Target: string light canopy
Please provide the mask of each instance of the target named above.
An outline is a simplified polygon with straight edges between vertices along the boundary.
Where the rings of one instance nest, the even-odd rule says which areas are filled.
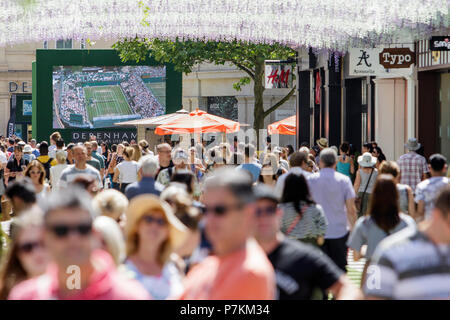
[[[393,36],[398,31],[406,31],[413,40],[428,36],[432,32],[447,31],[449,26],[449,0],[285,0],[126,0],[1,0],[0,5],[0,47],[22,43],[66,39],[115,40],[137,36],[143,38],[212,40],[225,41],[234,39],[258,43],[281,43],[293,48],[310,47],[319,50],[325,49],[343,52],[350,46],[363,45],[367,46],[394,41]]]

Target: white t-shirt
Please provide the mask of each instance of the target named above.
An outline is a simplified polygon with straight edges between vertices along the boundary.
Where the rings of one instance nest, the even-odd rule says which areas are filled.
[[[4,164],[8,162],[8,160],[6,156],[6,154],[1,151],[0,152],[0,164]]]
[[[69,166],[66,164],[58,164],[58,165],[51,167],[50,168],[50,178],[53,191],[54,190],[58,189],[59,180],[61,176],[62,171]]]
[[[137,181],[137,177],[139,168],[138,163],[135,161],[124,161],[119,164],[115,167],[119,170],[119,182],[122,183],[132,183]]]

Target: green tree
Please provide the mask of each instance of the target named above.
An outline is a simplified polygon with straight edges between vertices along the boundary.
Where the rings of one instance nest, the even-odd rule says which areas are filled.
[[[112,47],[119,51],[122,61],[143,61],[149,53],[157,61],[161,63],[172,63],[177,71],[189,74],[195,65],[206,62],[221,65],[229,62],[247,74],[232,86],[240,92],[242,86],[249,84],[253,79],[254,85],[254,128],[258,136],[259,129],[264,128],[264,118],[288,101],[295,91],[295,85],[290,92],[265,111],[263,106],[264,80],[264,60],[285,60],[295,58],[296,52],[290,48],[279,44],[260,44],[237,41],[228,42],[180,40],[172,41],[155,39],[151,40],[137,38],[120,40]]]

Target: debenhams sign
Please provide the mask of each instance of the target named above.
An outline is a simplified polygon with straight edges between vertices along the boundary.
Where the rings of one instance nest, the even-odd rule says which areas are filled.
[[[72,137],[71,141],[76,143],[81,142],[88,141],[92,135],[95,136],[97,141],[102,142],[102,141],[111,144],[116,144],[120,143],[124,141],[130,142],[132,140],[137,140],[137,135],[136,130],[122,131],[119,132],[111,130],[106,130],[102,131],[97,131],[93,132],[85,131],[78,131],[72,132]]]

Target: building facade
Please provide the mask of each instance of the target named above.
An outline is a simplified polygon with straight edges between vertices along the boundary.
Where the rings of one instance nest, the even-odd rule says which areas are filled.
[[[88,45],[83,41],[61,40],[21,45],[12,47],[0,48],[0,134],[8,134],[8,120],[15,124],[13,131],[27,141],[31,136],[31,116],[27,115],[29,103],[24,101],[31,100],[32,85],[32,63],[36,58],[35,49],[102,49],[111,48],[113,41],[97,41]],[[252,84],[244,86],[241,91],[237,91],[233,88],[233,84],[246,74],[232,65],[202,64],[194,68],[191,74],[183,76],[183,107],[188,110],[202,109],[212,113],[250,125],[242,129],[245,131],[253,127],[253,107],[254,101]],[[265,119],[265,127],[271,123],[288,117],[295,114],[295,107],[296,99],[294,95],[292,98]],[[290,89],[266,89],[264,95],[264,107],[268,108],[277,102],[288,93]],[[295,136],[279,136],[279,143],[283,145],[295,143]]]

